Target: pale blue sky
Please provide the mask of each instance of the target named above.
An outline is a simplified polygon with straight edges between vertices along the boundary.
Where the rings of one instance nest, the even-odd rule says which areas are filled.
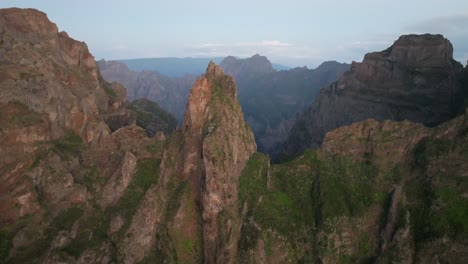
[[[152,57],[214,57],[231,55],[246,57],[257,53],[267,56],[272,61],[290,66],[315,66],[324,60],[336,60],[344,62],[361,61],[366,52],[383,50],[392,44],[400,35],[408,33],[441,33],[454,43],[456,59],[466,64],[468,57],[468,0],[462,0],[283,0],[279,1],[269,0],[199,0],[195,1],[183,0],[135,0],[131,1],[109,0],[82,0],[76,1],[54,0],[1,0],[0,8],[11,7],[27,7],[36,8],[48,14],[49,19],[56,23],[60,29],[68,32],[71,37],[86,42],[96,59],[118,59]]]

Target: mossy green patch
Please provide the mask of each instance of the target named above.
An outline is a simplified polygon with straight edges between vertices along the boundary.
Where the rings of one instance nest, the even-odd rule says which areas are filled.
[[[418,143],[414,149],[414,156],[416,164],[424,167],[428,165],[432,160],[440,158],[446,157],[449,152],[456,146],[455,141],[450,139],[435,139],[427,137],[423,139]]]
[[[184,180],[177,185],[177,187],[172,190],[168,201],[169,201],[166,209],[165,220],[167,222],[169,222],[173,220],[176,214],[180,207],[182,197],[184,193],[188,188],[188,180]]]
[[[60,250],[76,258],[80,256],[86,249],[93,249],[97,250],[104,242],[108,240],[107,232],[109,225],[109,218],[104,215],[101,211],[96,210],[96,211],[80,221],[78,230],[80,231],[75,238],[67,245]]]
[[[129,185],[126,189],[125,192],[116,205],[113,209],[109,209],[109,213],[119,214],[124,217],[125,221],[125,225],[120,231],[120,235],[123,235],[124,232],[129,225],[133,216],[146,192],[152,185],[157,183],[159,177],[159,173],[160,159],[143,159],[137,161],[137,166],[136,173]]]
[[[85,147],[85,146],[80,136],[71,131],[68,131],[63,138],[56,140],[52,141],[52,146],[51,150],[61,157],[65,159],[69,158],[69,157],[78,155]]]
[[[268,165],[269,161],[268,157],[260,153],[254,153],[249,160],[246,165],[239,179],[239,189],[238,193],[239,197],[239,206],[241,210],[243,205],[246,202],[251,206],[256,203],[258,197],[266,192],[267,182]]]
[[[0,264],[6,263],[9,255],[9,251],[11,247],[11,239],[10,234],[3,230],[0,230]]]

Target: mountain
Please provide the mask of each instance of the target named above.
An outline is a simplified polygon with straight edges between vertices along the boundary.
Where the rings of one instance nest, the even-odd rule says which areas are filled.
[[[186,75],[193,75],[198,76],[204,73],[207,64],[211,61],[218,63],[223,59],[221,58],[143,58],[141,59],[132,59],[118,60],[118,61],[127,65],[130,70],[138,72],[145,71],[156,71],[164,75],[171,77],[182,77]]]
[[[369,119],[336,129],[327,134],[320,149],[308,150],[288,163],[272,164],[267,156],[257,152],[253,134],[246,122],[237,95],[236,81],[213,62],[209,64],[205,73],[194,82],[189,94],[182,126],[166,137],[159,132],[151,138],[143,128],[130,124],[111,130],[104,120],[115,112],[125,120],[122,110],[137,116],[124,98],[125,89],[117,83],[110,84],[103,81],[96,64],[84,43],[72,39],[62,32],[40,10],[0,8],[0,111],[0,263],[357,263],[466,263],[468,259],[468,225],[467,177],[468,165],[468,108],[463,114],[432,128],[408,121],[379,121]],[[144,99],[129,104],[139,111],[163,116],[158,107]],[[466,93],[467,71],[465,67],[462,85]],[[421,52],[422,46],[408,55]]]
[[[258,146],[260,152],[266,153],[275,158],[280,150],[280,144],[285,141],[288,135],[296,114],[305,109],[314,98],[319,89],[338,79],[343,73],[349,69],[349,65],[336,62],[325,62],[316,69],[298,68],[285,71],[276,71],[265,56],[255,55],[251,58],[239,60],[233,57],[228,57],[223,60],[220,65],[226,73],[235,77],[239,88],[239,100],[244,110],[245,117],[248,123],[253,129]]]
[[[271,63],[265,56],[261,56],[257,54],[247,59],[238,59],[232,56],[229,56],[223,59],[220,65],[227,73],[234,77],[239,84],[244,84],[244,83],[256,78],[260,75],[271,73],[276,71],[273,67]],[[240,93],[244,87],[240,88]]]
[[[318,90],[336,80],[344,72],[349,69],[349,65],[335,62],[325,62],[316,69],[312,70],[305,68],[297,68],[290,70],[277,71],[266,57],[256,54],[250,58],[244,59],[238,59],[232,56],[227,57],[219,64],[224,71],[235,78],[239,91],[239,99],[244,111],[245,117],[248,123],[253,129],[260,151],[276,157],[280,149],[280,143],[284,142],[294,121],[295,114],[303,110],[314,97]],[[186,100],[191,83],[195,80],[195,76],[189,75],[182,77],[170,77],[155,71],[132,71],[123,63],[115,61],[106,61],[102,60],[97,63],[105,80],[122,83],[127,89],[128,99],[133,100],[144,98],[157,102],[164,110],[169,112],[179,120],[182,120]]]
[[[123,63],[115,61],[108,61],[100,60],[98,64],[102,75],[105,80],[114,82],[118,82],[124,85],[127,89],[127,99],[134,100],[145,98],[155,102],[165,110],[174,115],[177,119],[181,120],[184,112],[185,105],[191,84],[195,81],[196,77],[192,75],[186,75],[182,77],[171,77],[163,75],[156,71],[130,71],[128,67]]]
[[[302,151],[307,148],[317,148],[321,143],[326,133],[336,128],[369,118],[373,118],[377,120],[394,120],[398,121],[407,120],[433,126],[452,118],[463,111],[463,98],[460,80],[462,65],[453,59],[453,48],[450,42],[441,35],[430,35],[408,35],[402,36],[387,50],[367,54],[362,63],[353,63],[350,71],[346,72],[338,81],[321,90],[311,106],[298,117],[285,144],[284,150],[287,155],[293,155]]]
[[[131,59],[117,60],[128,66],[131,71],[156,71],[164,75],[171,77],[182,77],[186,75],[193,75],[198,76],[204,73],[207,64],[211,61],[219,64],[224,58],[214,57],[212,58],[153,58]],[[288,70],[291,68],[280,64],[272,64],[273,68],[277,70]]]
[[[243,216],[238,263],[436,263],[440,261],[448,263],[465,263],[468,259],[468,248],[466,241],[468,226],[465,220],[468,215],[467,184],[465,180],[468,169],[468,112],[461,116],[433,128],[407,121],[399,122],[389,120],[381,122],[371,119],[341,127],[327,134],[320,149],[308,150],[290,162],[271,165],[267,156],[257,153],[252,156],[239,180],[239,197]]]

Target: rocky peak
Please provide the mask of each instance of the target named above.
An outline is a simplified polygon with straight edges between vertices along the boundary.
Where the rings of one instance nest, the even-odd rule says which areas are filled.
[[[454,117],[462,111],[463,100],[461,79],[462,65],[452,59],[453,49],[449,41],[440,35],[408,35],[400,37],[393,45],[386,50],[367,54],[361,63],[353,62],[351,70],[347,72],[336,82],[321,90],[315,101],[296,122],[295,126],[292,130],[286,152],[293,153],[311,147],[318,147],[321,143],[325,133],[338,127],[371,118],[381,121],[386,120],[402,121],[407,120],[432,126],[448,120]]]
[[[390,56],[397,61],[410,67],[421,68],[427,67],[434,68],[441,67],[439,68],[447,67],[453,60],[453,47],[449,40],[440,35],[423,34],[425,35],[405,35],[400,37],[393,45],[390,49]]]
[[[9,9],[3,9],[0,11],[2,15],[1,19],[5,27],[2,27],[2,31],[8,28],[19,33],[16,35],[22,38],[35,38],[39,36],[47,38],[54,38],[58,30],[57,26],[53,23],[49,21],[46,14],[40,11],[33,9],[7,8]]]
[[[222,69],[212,61],[211,60],[207,68],[205,75],[208,79],[217,80],[221,78],[225,75]]]
[[[256,148],[252,132],[246,124],[238,101],[236,97],[237,91],[235,82],[233,78],[224,74],[220,67],[211,62],[208,66],[206,73],[197,80],[191,89],[184,121],[182,129],[184,146],[181,154],[184,162],[181,169],[182,177],[189,179],[196,196],[201,200],[203,224],[202,228],[205,260],[209,263],[232,263],[237,253],[237,241],[239,237],[239,230],[237,216],[233,219],[227,219],[221,216],[227,214],[233,216],[238,215],[237,189],[238,179],[247,161]],[[229,226],[229,229],[223,229],[219,226]]]

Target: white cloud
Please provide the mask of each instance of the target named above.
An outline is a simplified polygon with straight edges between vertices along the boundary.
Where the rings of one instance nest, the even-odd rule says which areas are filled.
[[[186,46],[186,53],[196,57],[222,57],[230,55],[241,57],[249,57],[255,54],[260,54],[266,56],[272,61],[281,63],[292,64],[287,61],[296,60],[300,60],[309,62],[313,61],[315,63],[304,63],[309,65],[314,64],[321,59],[321,52],[317,49],[312,47],[308,47],[280,41],[278,40],[261,40],[263,41],[251,42],[221,43],[205,43]]]
[[[437,17],[416,23],[403,29],[412,33],[420,34],[427,33],[435,33],[455,35],[468,35],[466,28],[467,23],[468,25],[468,14],[457,14],[459,15]]]

